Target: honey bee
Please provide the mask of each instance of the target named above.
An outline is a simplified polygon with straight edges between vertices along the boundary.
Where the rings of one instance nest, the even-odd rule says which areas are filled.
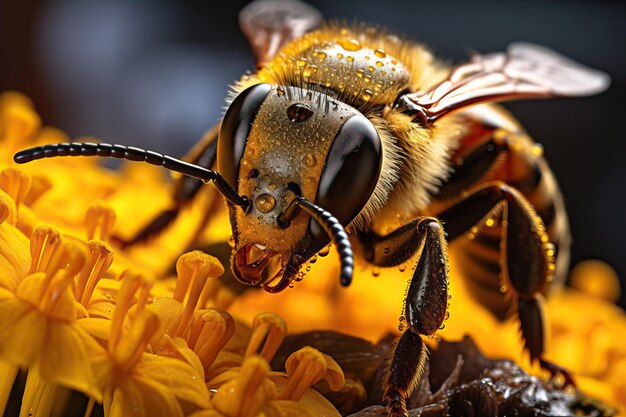
[[[96,156],[121,158],[158,165],[184,174],[174,193],[175,207],[164,212],[127,243],[136,244],[162,231],[197,194],[204,182],[213,182],[227,202],[234,243],[231,259],[232,272],[238,281],[277,293],[305,275],[302,265],[332,242],[340,256],[340,284],[350,285],[354,259],[373,266],[392,267],[414,259],[402,322],[405,329],[390,355],[383,390],[390,416],[406,415],[406,400],[421,377],[428,350],[420,337],[434,334],[445,320],[448,300],[448,242],[459,249],[461,271],[475,296],[502,319],[512,307],[519,320],[526,350],[542,367],[571,381],[568,372],[544,360],[544,330],[541,299],[552,283],[562,282],[567,266],[570,240],[568,220],[557,183],[539,148],[514,118],[492,103],[516,99],[590,95],[604,91],[610,82],[604,73],[584,67],[545,48],[525,43],[512,44],[506,52],[474,56],[469,62],[451,69],[434,58],[427,48],[376,26],[323,23],[319,13],[304,3],[266,0],[252,3],[240,13],[240,23],[251,44],[258,69],[236,81],[221,123],[206,134],[184,161],[150,151],[119,145],[83,143],[48,145],[15,154],[17,164],[54,156]],[[508,287],[508,299],[501,292]]]

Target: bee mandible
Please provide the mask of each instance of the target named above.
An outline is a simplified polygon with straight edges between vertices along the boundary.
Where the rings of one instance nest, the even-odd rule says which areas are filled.
[[[521,43],[512,44],[506,52],[474,56],[469,62],[450,69],[435,59],[426,47],[377,27],[359,24],[324,23],[316,9],[296,1],[265,0],[251,3],[240,13],[240,24],[253,49],[257,70],[242,77],[233,87],[223,119],[189,154],[187,162],[139,148],[108,144],[78,143],[54,144],[22,151],[13,158],[18,163],[54,156],[100,156],[147,162],[184,174],[174,193],[175,207],[162,213],[127,243],[136,244],[162,231],[195,196],[205,182],[213,182],[227,203],[234,242],[231,259],[232,273],[238,281],[276,293],[283,290],[305,274],[300,268],[332,241],[341,260],[340,283],[349,286],[353,271],[353,246],[358,260],[377,267],[392,267],[413,260],[402,320],[405,329],[391,353],[382,388],[390,416],[406,415],[406,401],[421,376],[428,351],[421,337],[434,334],[445,320],[448,300],[448,242],[460,247],[461,271],[474,295],[502,319],[513,305],[529,356],[547,370],[570,379],[569,373],[543,359],[545,327],[542,312],[542,298],[552,282],[562,282],[569,256],[569,227],[559,188],[538,147],[510,115],[491,103],[518,99],[592,95],[604,91],[610,82],[604,73],[587,68],[542,47]],[[501,294],[502,287],[509,288],[509,298]]]

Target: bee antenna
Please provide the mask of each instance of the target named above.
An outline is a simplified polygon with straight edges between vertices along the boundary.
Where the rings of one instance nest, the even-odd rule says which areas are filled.
[[[167,169],[201,180],[206,183],[213,182],[220,193],[231,203],[245,208],[250,204],[245,196],[240,196],[233,188],[218,172],[165,155],[152,151],[118,144],[96,143],[73,143],[50,144],[20,151],[14,155],[14,161],[19,164],[23,164],[39,159],[66,156],[87,156],[110,157],[135,161],[146,162],[153,165],[161,166]]]
[[[301,209],[311,216],[323,229],[337,247],[339,253],[341,264],[341,268],[340,281],[342,286],[347,286],[351,284],[354,266],[353,254],[347,234],[339,221],[327,211],[313,203],[303,197],[297,197],[278,218],[279,225],[285,228],[297,213],[297,209]]]

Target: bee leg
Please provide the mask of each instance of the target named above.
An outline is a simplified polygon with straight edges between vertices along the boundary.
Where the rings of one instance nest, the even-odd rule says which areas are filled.
[[[497,208],[502,206],[502,251],[501,266],[503,273],[502,284],[512,289],[517,298],[520,326],[526,349],[532,361],[539,361],[542,367],[554,375],[560,373],[568,384],[573,382],[571,376],[564,370],[543,360],[542,356],[545,349],[545,328],[541,294],[554,276],[554,247],[549,241],[543,222],[528,201],[519,191],[500,182],[492,182],[483,185],[470,192],[468,196],[453,206],[438,215],[439,220],[446,226],[448,240],[452,240],[466,233]]]
[[[435,218],[420,218],[385,236],[367,235],[361,237],[368,251],[366,256],[370,262],[382,266],[391,266],[400,264],[417,255],[418,261],[408,288],[403,315],[406,321],[407,329],[400,337],[391,352],[383,380],[383,397],[387,404],[389,416],[396,417],[407,415],[406,403],[414,388],[421,379],[429,352],[422,340],[420,335],[432,335],[438,330],[445,319],[448,299],[448,269],[446,245],[442,226]]]
[[[186,176],[182,176],[177,182],[172,196],[173,206],[161,212],[149,223],[130,239],[125,240],[118,237],[114,238],[120,246],[125,247],[142,243],[164,231],[167,227],[171,225],[183,208],[191,202],[197,195],[203,184],[203,181]],[[217,138],[219,131],[219,125],[214,127],[208,132],[203,137],[190,151],[183,159],[189,162],[208,168],[212,166],[216,158],[217,144]],[[210,216],[207,214],[198,227],[198,233],[203,229]],[[207,213],[211,211],[207,209]]]

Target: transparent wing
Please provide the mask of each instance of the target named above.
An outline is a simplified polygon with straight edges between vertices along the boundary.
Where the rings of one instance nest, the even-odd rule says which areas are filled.
[[[444,81],[427,90],[408,94],[400,98],[400,102],[408,108],[408,113],[414,115],[416,121],[429,125],[433,123],[442,116],[460,108],[476,103],[495,102],[528,98],[546,98],[564,96],[586,96],[602,92],[608,87],[610,80],[607,74],[586,67],[556,53],[548,48],[526,43],[513,43],[506,52],[475,56],[469,63],[456,67]]]
[[[239,23],[252,48],[257,67],[261,67],[270,60],[288,42],[319,26],[323,20],[322,15],[313,7],[297,0],[257,0],[244,7],[239,14]]]

